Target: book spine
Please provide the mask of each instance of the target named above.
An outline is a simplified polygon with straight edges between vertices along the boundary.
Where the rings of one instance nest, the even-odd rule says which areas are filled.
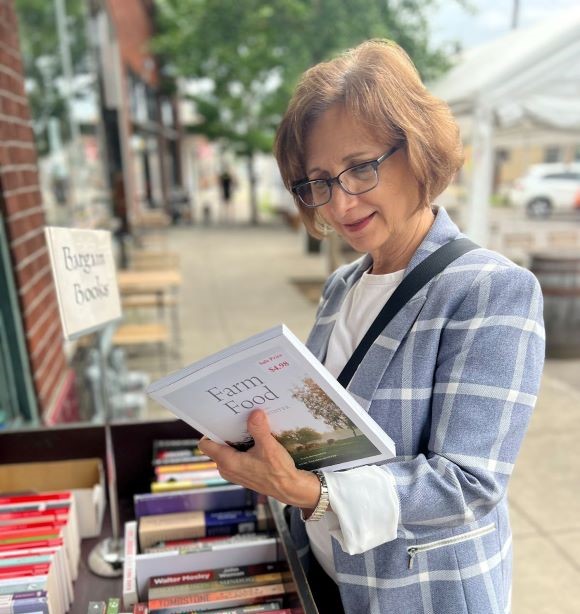
[[[149,580],[149,588],[174,585],[200,583],[235,577],[248,577],[254,575],[288,570],[286,562],[274,562],[272,563],[261,563],[243,566],[234,566],[222,568],[204,570],[196,572],[173,574],[151,577]]]
[[[167,586],[162,586],[149,589],[149,599],[159,599],[171,597],[184,596],[197,593],[224,590],[229,590],[233,588],[242,588],[256,586],[261,586],[271,584],[288,583],[291,579],[291,574],[288,572],[274,572],[272,573],[255,575],[247,577],[227,578],[217,579],[213,581]]]
[[[179,464],[187,464],[194,463],[194,464],[206,462],[211,462],[211,458],[201,454],[193,454],[188,451],[184,453],[172,453],[154,458],[152,462],[153,467],[158,467]]]
[[[282,609],[283,602],[282,598],[274,601],[270,601],[258,604],[215,610],[211,610],[211,614],[255,614],[275,612],[278,614],[302,614],[302,610]],[[194,611],[190,611],[189,614],[199,614],[201,610],[196,610]]]
[[[160,614],[176,614],[190,608],[200,610],[215,609],[223,605],[237,606],[256,603],[277,595],[283,595],[286,591],[284,584],[276,584],[210,592],[162,599],[154,599],[149,601],[149,612],[156,612]]]
[[[214,488],[205,491],[201,489],[152,494],[148,493],[134,496],[134,511],[137,518],[148,515],[153,515],[194,511],[202,509],[209,509],[216,511],[227,509],[241,509],[253,507],[253,496],[251,491],[236,485],[229,485],[220,489]]]
[[[138,602],[133,605],[133,611],[132,609],[133,614],[148,614],[148,604],[144,602]]]
[[[106,614],[106,605],[107,605],[105,601],[89,601],[87,609],[87,614]]]
[[[156,481],[162,483],[182,481],[186,481],[195,483],[200,482],[204,483],[210,480],[221,478],[218,469],[206,469],[208,470],[192,471],[187,471],[171,473],[168,472],[160,474],[156,476]]]
[[[43,597],[39,597],[24,599],[20,599],[4,602],[0,597],[0,612],[6,612],[12,614],[31,614],[37,612],[41,612],[44,614],[48,614],[49,609],[47,596]]]
[[[276,612],[276,614],[303,614],[301,609],[282,608],[283,600],[277,600],[275,601],[245,606],[215,610],[210,610],[211,614],[259,614],[261,613],[268,614],[272,612]],[[199,609],[194,611],[191,611],[187,614],[200,614]]]
[[[162,466],[155,467],[155,471],[156,475],[159,475],[167,473],[192,472],[214,469],[217,469],[217,463],[213,461],[203,462],[183,464],[162,465]]]
[[[117,614],[119,613],[120,605],[120,599],[115,597],[110,597],[107,601],[106,614]]]
[[[130,521],[125,523],[124,542],[123,584],[122,595],[123,604],[126,609],[138,602],[136,570],[137,540],[137,521]]]
[[[228,484],[230,483],[222,478],[217,478],[213,479],[209,479],[201,482],[184,481],[166,482],[151,482],[151,493],[159,493],[209,487],[214,486],[220,486]]]

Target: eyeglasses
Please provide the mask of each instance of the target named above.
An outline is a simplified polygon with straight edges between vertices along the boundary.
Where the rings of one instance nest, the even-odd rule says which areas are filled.
[[[305,207],[312,208],[323,206],[331,200],[333,184],[336,183],[345,192],[350,195],[359,195],[370,191],[376,187],[379,181],[378,170],[379,165],[395,153],[400,148],[395,146],[375,160],[364,162],[345,169],[334,178],[310,180],[304,179],[295,182],[291,189]]]

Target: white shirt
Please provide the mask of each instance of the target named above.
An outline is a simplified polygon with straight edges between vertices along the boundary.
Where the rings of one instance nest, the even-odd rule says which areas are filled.
[[[351,554],[359,554],[396,538],[399,518],[399,501],[393,476],[385,468],[380,469],[376,466],[364,466],[340,472],[323,472],[326,478],[332,510],[326,513],[320,521],[306,522],[306,528],[313,554],[327,574],[336,582],[337,578],[332,551],[332,537],[336,538],[344,552]],[[404,270],[382,275],[373,275],[365,272],[359,281],[349,292],[342,305],[330,337],[325,365],[332,374],[337,377],[381,309],[403,279]]]

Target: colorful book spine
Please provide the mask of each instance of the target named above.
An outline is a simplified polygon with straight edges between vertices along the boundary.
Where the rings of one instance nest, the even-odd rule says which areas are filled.
[[[267,614],[275,612],[277,614],[301,614],[302,610],[298,609],[284,608],[282,606],[282,600],[277,600],[277,601],[245,606],[215,610],[210,610],[211,614]],[[187,614],[201,614],[201,610],[196,610],[195,611],[191,611]],[[202,613],[206,614],[207,610]]]
[[[289,581],[288,568],[286,562],[274,562],[243,566],[237,566],[186,573],[152,577],[149,581],[149,598],[176,595],[184,595],[190,592],[205,592],[233,586],[265,584],[269,583],[273,584],[281,582]]]
[[[161,475],[167,473],[172,473],[187,472],[187,473],[205,470],[216,469],[217,467],[217,463],[213,461],[205,462],[182,464],[164,465],[155,467],[155,475]]]
[[[159,599],[171,597],[191,595],[191,594],[224,590],[230,590],[236,588],[259,586],[274,584],[287,583],[293,580],[289,571],[284,572],[277,572],[258,574],[246,577],[234,577],[204,582],[196,582],[189,584],[185,584],[169,586],[162,586],[149,589],[149,599]]]
[[[136,572],[137,540],[137,521],[130,521],[125,523],[124,536],[124,554],[123,573],[122,592],[123,606],[126,608],[138,602],[138,596]]]
[[[278,584],[250,587],[193,594],[191,595],[149,600],[149,613],[155,612],[159,614],[177,614],[191,609],[202,610],[214,609],[225,606],[249,605],[268,600],[273,597],[283,595],[287,592],[286,586],[280,583]]]
[[[0,612],[8,614],[30,614],[38,612],[45,614],[49,613],[48,599],[46,594],[42,596],[23,598],[13,598],[13,596],[0,596]]]
[[[185,481],[163,482],[151,482],[151,493],[159,493],[177,491],[218,486],[229,484],[228,480],[221,478],[209,479],[201,482]]]
[[[198,483],[205,483],[209,480],[219,479],[220,475],[218,469],[210,469],[206,470],[170,473],[169,472],[160,474],[156,476],[156,481],[162,483],[184,481]]]
[[[107,614],[117,614],[119,613],[120,605],[120,599],[116,597],[111,597],[107,600],[106,613]]]
[[[229,510],[231,511],[205,512],[201,511],[175,514],[168,514],[142,517],[139,522],[139,539],[141,548],[147,548],[158,542],[166,540],[215,536],[220,535],[231,535],[242,533],[254,532],[266,529],[266,518],[258,518],[258,514],[252,510]]]
[[[282,561],[277,562],[264,563],[242,566],[235,566],[184,573],[173,574],[151,577],[149,580],[149,589],[158,587],[171,586],[200,582],[200,583],[235,577],[248,577],[257,574],[269,573],[288,570],[287,564]]]
[[[133,614],[148,614],[148,604],[144,602],[138,602],[133,605]]]
[[[243,509],[255,506],[253,493],[244,487],[232,484],[227,484],[218,487],[154,494],[149,493],[134,495],[134,508],[136,519],[144,516],[194,511],[208,509],[215,511],[230,509]]]

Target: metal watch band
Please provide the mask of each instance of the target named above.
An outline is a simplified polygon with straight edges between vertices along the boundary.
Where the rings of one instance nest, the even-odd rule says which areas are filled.
[[[326,480],[324,474],[318,470],[314,470],[313,473],[318,477],[320,484],[320,498],[313,512],[306,521],[308,522],[320,520],[324,515],[329,505],[329,495]]]

